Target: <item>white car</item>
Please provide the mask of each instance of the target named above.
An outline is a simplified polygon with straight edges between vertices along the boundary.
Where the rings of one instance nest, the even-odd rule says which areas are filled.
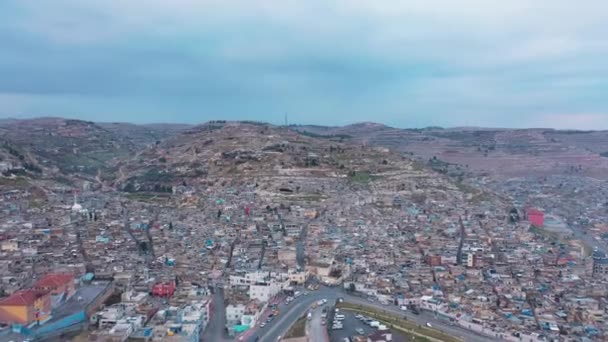
[[[431,323],[427,322],[426,325],[427,327],[432,328],[432,327]]]

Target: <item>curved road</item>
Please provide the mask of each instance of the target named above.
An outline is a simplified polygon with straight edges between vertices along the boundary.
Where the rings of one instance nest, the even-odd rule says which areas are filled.
[[[279,308],[282,313],[263,329],[256,326],[256,330],[246,342],[254,342],[257,336],[261,342],[272,342],[276,341],[285,334],[296,320],[306,314],[311,305],[320,299],[325,298],[331,303],[340,297],[349,302],[366,306],[393,313],[399,316],[406,316],[408,320],[424,325],[427,321],[433,325],[434,329],[441,331],[452,336],[458,337],[468,342],[502,341],[493,337],[489,337],[461,327],[449,325],[442,321],[435,318],[433,314],[426,312],[417,315],[399,310],[396,306],[387,306],[372,302],[363,299],[346,293],[339,288],[333,288],[322,286],[319,290],[310,292],[308,296],[301,296],[292,303],[287,306],[283,303]]]

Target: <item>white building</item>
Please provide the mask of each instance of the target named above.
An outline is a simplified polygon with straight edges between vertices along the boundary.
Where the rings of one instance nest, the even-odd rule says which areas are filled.
[[[229,304],[226,308],[226,320],[228,325],[231,325],[240,324],[242,318],[245,311],[245,305],[243,304]]]
[[[256,284],[249,287],[249,297],[252,299],[256,299],[262,302],[266,302],[270,300],[270,299],[281,291],[283,287],[283,284],[272,281],[269,282]]]

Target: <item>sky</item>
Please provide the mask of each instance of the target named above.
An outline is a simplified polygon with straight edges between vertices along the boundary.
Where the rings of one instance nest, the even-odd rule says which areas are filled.
[[[43,116],[59,116],[95,121],[200,123],[210,120],[250,120],[283,123],[286,113],[290,124],[340,125],[369,121],[405,128],[430,126],[541,127],[576,129],[608,129],[608,1],[536,0],[428,0],[422,1],[364,0],[257,0],[1,0],[0,5],[0,117],[25,118]]]

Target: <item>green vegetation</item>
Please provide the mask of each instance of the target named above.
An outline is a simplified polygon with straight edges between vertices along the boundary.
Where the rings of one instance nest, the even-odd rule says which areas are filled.
[[[306,316],[304,316],[299,319],[292,325],[290,329],[284,337],[285,339],[289,338],[293,338],[302,337],[306,336],[305,328],[306,324]]]
[[[334,135],[330,134],[326,135],[322,134],[318,134],[311,132],[298,130],[297,132],[301,134],[302,135],[315,138],[330,139],[340,139],[338,140],[350,139],[353,137],[352,136],[345,134],[336,134]]]
[[[24,188],[29,186],[30,185],[29,180],[23,177],[10,178],[0,177],[0,186],[4,186],[16,188]]]
[[[407,335],[407,340],[422,341],[431,341],[431,340],[447,342],[461,342],[462,340],[452,336],[443,333],[439,331],[422,326],[410,321],[405,320],[401,317],[387,312],[366,306],[354,304],[346,302],[337,303],[336,307],[346,310],[353,311],[373,318],[387,325],[394,329],[398,330],[403,334]]]
[[[145,182],[168,182],[172,180],[173,179],[173,175],[167,171],[160,170],[156,169],[150,169],[147,171],[141,176],[141,180]]]
[[[353,171],[348,174],[350,175],[349,176],[350,180],[354,182],[366,184],[372,181],[374,181],[382,178],[381,176],[377,176],[373,175],[366,171]]]
[[[170,198],[170,194],[162,193],[161,193],[136,192],[138,193],[128,193],[124,196],[130,200],[151,203],[163,202]]]
[[[556,242],[560,240],[558,234],[554,232],[551,232],[541,227],[537,227],[533,225],[532,224],[528,230],[538,236],[540,236],[547,239],[551,241],[556,241]]]

